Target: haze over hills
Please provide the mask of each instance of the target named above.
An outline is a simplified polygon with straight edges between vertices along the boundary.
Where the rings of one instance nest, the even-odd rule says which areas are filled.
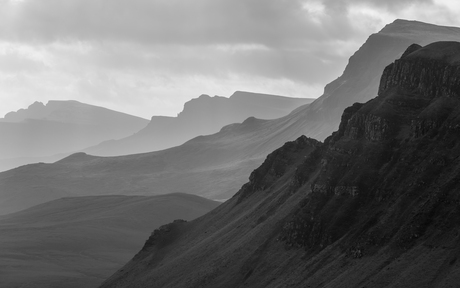
[[[189,222],[174,222],[154,231],[139,253],[100,287],[329,287],[456,287],[460,281],[459,249],[460,233],[460,180],[460,133],[460,42],[444,41],[425,46],[411,45],[400,59],[389,65],[383,70],[377,97],[363,104],[356,103],[343,111],[339,129],[322,143],[304,136],[286,144],[269,155],[261,166],[252,173],[248,181],[233,198],[199,219]]]
[[[153,230],[176,219],[192,220],[215,208],[219,203],[193,195],[179,194],[171,194],[151,197],[110,195],[106,196],[65,198],[45,203],[20,212],[0,217],[0,287],[60,287],[95,287],[129,260],[140,248]]]
[[[36,102],[32,104],[26,109],[19,109],[19,111],[7,113],[4,118],[0,119],[0,122],[12,122],[16,123],[34,119],[35,120],[41,120],[54,121],[63,123],[111,125],[120,125],[117,138],[123,136],[128,131],[141,127],[147,123],[146,119],[120,112],[97,106],[86,104],[73,100],[50,100],[46,105],[40,102]]]
[[[31,163],[29,158],[43,157],[63,153],[71,153],[106,140],[122,138],[137,132],[148,124],[148,120],[138,117],[96,106],[86,104],[75,101],[59,101],[53,100],[45,104],[36,101],[26,109],[21,109],[16,112],[9,112],[4,118],[0,119],[0,134],[2,138],[0,145],[0,169],[10,169],[19,165]]]
[[[26,109],[8,113],[4,118],[0,119],[0,132],[4,131],[5,139],[10,139],[3,144],[4,151],[0,158],[0,171],[5,171],[26,164],[41,162],[52,163],[78,151],[84,151],[90,154],[103,156],[116,155],[122,155],[155,151],[179,145],[196,136],[210,134],[217,132],[225,125],[242,121],[248,117],[253,116],[265,119],[273,119],[286,115],[294,109],[304,104],[311,102],[315,99],[296,98],[236,91],[230,98],[217,96],[211,97],[204,95],[185,103],[184,109],[177,117],[153,116],[150,122],[144,119],[75,101],[49,101],[47,105],[36,101]],[[30,146],[31,141],[36,144]]]
[[[185,103],[183,111],[179,113],[177,117],[153,116],[149,124],[139,132],[120,140],[104,142],[96,146],[82,150],[92,155],[107,156],[114,156],[156,151],[180,145],[196,136],[213,134],[219,131],[223,126],[234,123],[240,123],[250,116],[262,119],[275,119],[286,115],[296,108],[305,104],[311,103],[314,99],[304,98],[294,98],[256,93],[237,91],[228,98],[219,96],[211,97],[207,95],[202,95]]]
[[[85,195],[124,194],[132,195],[137,194],[147,195],[177,192],[184,192],[216,199],[229,199],[245,181],[252,170],[262,163],[266,155],[287,141],[295,139],[303,134],[322,139],[325,132],[338,128],[339,113],[335,111],[353,101],[367,101],[377,94],[379,78],[383,70],[384,65],[390,63],[403,54],[405,48],[414,42],[426,43],[436,39],[455,38],[460,39],[460,29],[437,26],[413,21],[397,20],[378,33],[371,35],[366,43],[352,56],[344,74],[325,88],[325,94],[311,104],[297,108],[287,116],[272,120],[262,120],[250,118],[240,124],[227,125],[216,134],[194,138],[180,146],[158,152],[124,156],[103,158],[81,154],[77,154],[53,164],[39,164],[26,166],[0,173],[0,213],[8,213],[60,197]],[[426,36],[421,32],[427,30]]]
[[[14,212],[43,202],[62,197],[72,196],[117,194],[134,195],[151,195],[178,192],[190,193],[217,199],[228,198],[235,193],[235,188],[247,179],[249,173],[274,146],[284,144],[285,135],[273,138],[271,133],[273,128],[269,121],[250,118],[240,124],[233,124],[225,127],[218,133],[211,135],[198,137],[180,146],[157,152],[114,157],[101,157],[78,153],[52,164],[31,164],[0,173],[0,214]],[[282,121],[279,125],[288,125]],[[283,129],[279,126],[278,131]]]

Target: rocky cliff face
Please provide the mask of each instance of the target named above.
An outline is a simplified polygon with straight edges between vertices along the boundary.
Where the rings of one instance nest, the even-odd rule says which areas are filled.
[[[272,186],[275,182],[288,173],[288,171],[293,169],[299,165],[304,159],[314,151],[322,146],[322,143],[314,139],[309,138],[302,136],[294,141],[288,142],[280,148],[269,154],[261,166],[253,171],[249,177],[249,182],[244,185],[237,194],[238,202],[240,202],[254,193],[265,190]]]
[[[385,68],[380,82],[379,91],[379,96],[391,87],[397,87],[412,93],[416,93],[421,96],[430,98],[437,97],[459,97],[460,91],[460,67],[455,58],[459,58],[460,48],[457,42],[438,42],[428,46],[423,49],[412,46],[406,52],[403,57]],[[438,57],[437,53],[430,54],[428,50],[433,50],[441,49],[447,45],[446,57]]]
[[[458,51],[456,55],[460,55],[460,42],[440,42],[413,50],[412,46],[408,53],[384,70],[378,97],[363,105],[357,104],[345,110],[339,130],[326,140],[322,160],[321,174],[310,184],[310,193],[292,220],[285,224],[283,238],[289,246],[304,247],[308,249],[322,249],[341,239],[340,246],[354,257],[373,255],[386,244],[399,248],[407,249],[417,244],[419,237],[425,241],[433,240],[433,233],[444,233],[455,226],[453,219],[459,216],[458,201],[459,197],[454,188],[459,176],[452,172],[460,168],[458,138],[460,103],[460,63],[433,57],[429,50],[441,50]],[[446,218],[446,212],[452,216]]]

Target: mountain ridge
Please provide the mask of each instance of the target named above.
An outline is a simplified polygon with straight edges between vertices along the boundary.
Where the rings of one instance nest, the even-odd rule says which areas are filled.
[[[363,104],[357,103],[344,110],[339,129],[326,139],[323,144],[303,136],[284,145],[270,154],[235,196],[211,212],[192,222],[174,222],[153,233],[140,252],[100,287],[143,287],[150,285],[161,287],[414,287],[452,287],[459,283],[460,267],[456,262],[460,256],[459,195],[460,147],[458,140],[460,101],[459,88],[460,66],[422,56],[424,51],[439,48],[437,42],[418,49],[387,66],[381,78],[383,84],[377,97]]]
[[[0,121],[15,122],[20,122],[29,119],[38,119],[55,121],[69,123],[87,124],[90,119],[81,118],[75,117],[80,115],[76,115],[71,109],[79,109],[80,114],[88,113],[92,114],[83,116],[89,116],[96,115],[96,113],[102,113],[106,114],[105,117],[96,117],[101,120],[110,121],[114,119],[105,113],[116,113],[132,119],[138,119],[141,124],[145,125],[147,119],[121,112],[113,110],[100,106],[86,104],[76,100],[49,100],[45,106],[42,102],[36,101],[25,109],[21,109],[7,113],[4,118],[0,118]],[[63,113],[71,113],[71,115],[66,115]]]
[[[10,112],[4,118],[0,119],[0,132],[3,140],[0,144],[0,170],[6,170],[30,163],[37,160],[41,162],[57,160],[60,154],[69,154],[108,139],[116,139],[130,135],[140,130],[148,124],[148,120],[142,118],[100,107],[82,103],[74,100],[69,101],[51,100],[45,105],[40,102],[35,102],[26,109],[21,109],[16,112]]]
[[[223,126],[241,122],[249,117],[272,119],[281,117],[288,114],[294,109],[302,105],[311,103],[314,99],[304,98],[293,98],[282,96],[240,91],[236,91],[229,98],[220,96],[211,96],[203,94],[186,102],[183,109],[176,117],[154,116],[146,127],[133,135],[116,141],[110,141],[82,150],[90,154],[101,156],[115,156],[151,152],[165,149],[180,145],[193,138],[202,135],[208,135],[218,132]]]

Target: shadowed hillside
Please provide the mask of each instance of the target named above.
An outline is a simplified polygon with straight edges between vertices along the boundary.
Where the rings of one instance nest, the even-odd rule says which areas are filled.
[[[100,287],[400,287],[456,287],[460,281],[460,268],[458,264],[460,233],[460,198],[459,194],[460,156],[459,132],[460,122],[460,43],[445,41],[424,46],[411,45],[401,58],[385,68],[381,77],[378,97],[363,104],[356,103],[343,111],[339,129],[322,143],[302,136],[271,153],[234,197],[196,221],[170,223],[155,231],[138,254]]]
[[[20,212],[0,217],[0,287],[20,287],[95,287],[127,261],[140,249],[152,230],[175,219],[184,219],[189,220],[199,217],[217,206],[217,202],[191,195],[181,194],[171,194],[151,197],[135,196],[109,196],[65,198],[42,204]]]

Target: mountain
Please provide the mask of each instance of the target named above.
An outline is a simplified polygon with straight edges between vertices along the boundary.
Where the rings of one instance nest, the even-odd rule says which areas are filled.
[[[219,131],[223,126],[234,123],[239,123],[251,116],[262,119],[275,119],[286,115],[296,108],[305,104],[311,103],[314,99],[302,98],[295,98],[238,91],[228,98],[219,96],[211,97],[207,95],[202,95],[185,103],[183,111],[179,113],[177,117],[153,116],[149,124],[139,132],[122,139],[107,141],[96,146],[82,150],[89,154],[103,156],[114,156],[156,151],[180,145],[196,136],[213,134]]]
[[[20,212],[0,217],[0,275],[0,287],[95,287],[129,260],[140,248],[152,230],[176,219],[192,220],[215,208],[219,203],[196,196],[184,194],[171,194],[151,197],[135,196],[107,196],[64,198],[39,205]]]
[[[415,43],[423,46],[436,41],[460,41],[460,28],[441,26],[415,21],[411,21],[398,19],[387,25],[379,32],[371,35],[363,45],[350,57],[349,62],[341,76],[325,86],[323,95],[309,105],[299,108],[297,115],[292,115],[296,122],[296,126],[301,126],[298,136],[305,135],[322,141],[339,127],[341,111],[356,102],[365,102],[373,98],[377,95],[381,73],[388,64],[399,58],[408,46]]]
[[[273,119],[286,115],[294,109],[305,104],[313,101],[313,99],[288,97],[237,91],[230,98],[204,95],[185,103],[184,110],[176,117],[153,116],[151,121],[99,107],[85,104],[74,101],[50,101],[45,105],[40,102],[36,102],[25,109],[9,113],[0,119],[0,130],[8,141],[3,142],[0,146],[3,150],[0,156],[0,171],[4,171],[27,164],[42,162],[50,163],[61,159],[77,151],[84,151],[91,154],[104,156],[113,155],[122,155],[155,151],[179,145],[190,139],[200,135],[211,134],[219,131],[225,125],[242,121],[251,116],[266,119]]]
[[[40,102],[36,102],[32,104],[26,109],[21,109],[15,112],[8,112],[0,122],[11,122],[15,123],[22,122],[29,120],[44,120],[65,123],[99,125],[116,125],[120,126],[119,136],[125,134],[124,130],[132,131],[133,128],[142,127],[147,123],[146,119],[115,111],[105,108],[82,103],[74,100],[50,100],[46,105]]]
[[[106,140],[122,138],[137,132],[148,124],[148,120],[108,109],[81,103],[76,101],[50,101],[45,105],[40,102],[35,102],[26,109],[21,109],[16,112],[11,112],[5,115],[5,118],[0,119],[0,133],[3,139],[0,143],[0,166],[3,170],[10,169],[19,165],[31,163],[28,158],[51,156],[56,154],[74,152]]]
[[[385,68],[381,77],[377,97],[363,104],[356,103],[344,110],[338,130],[322,143],[304,136],[287,143],[269,155],[234,197],[199,219],[190,222],[176,221],[155,230],[135,257],[100,287],[372,287],[456,287],[460,281],[459,250],[460,234],[460,178],[460,42],[443,41],[422,46],[415,44],[410,46],[400,58]]]
[[[270,120],[263,120],[252,117],[238,124],[232,124],[224,127],[216,134],[196,137],[180,146],[157,152],[115,157],[99,157],[82,154],[77,154],[53,164],[38,164],[21,167],[0,174],[0,214],[9,213],[51,200],[68,196],[118,194],[135,195],[133,194],[150,195],[179,192],[183,192],[220,200],[227,199],[234,195],[239,187],[245,183],[249,174],[262,163],[268,154],[288,141],[292,141],[303,134],[318,139],[324,138],[323,133],[338,128],[341,113],[335,107],[345,107],[356,101],[366,101],[377,95],[379,79],[384,68],[384,63],[389,64],[402,55],[406,48],[413,43],[411,39],[415,39],[419,42],[427,42],[437,38],[456,38],[460,41],[460,29],[433,25],[412,21],[398,20],[382,29],[379,33],[371,35],[364,45],[351,57],[343,75],[326,87],[324,95],[307,106],[301,106],[282,118]]]

